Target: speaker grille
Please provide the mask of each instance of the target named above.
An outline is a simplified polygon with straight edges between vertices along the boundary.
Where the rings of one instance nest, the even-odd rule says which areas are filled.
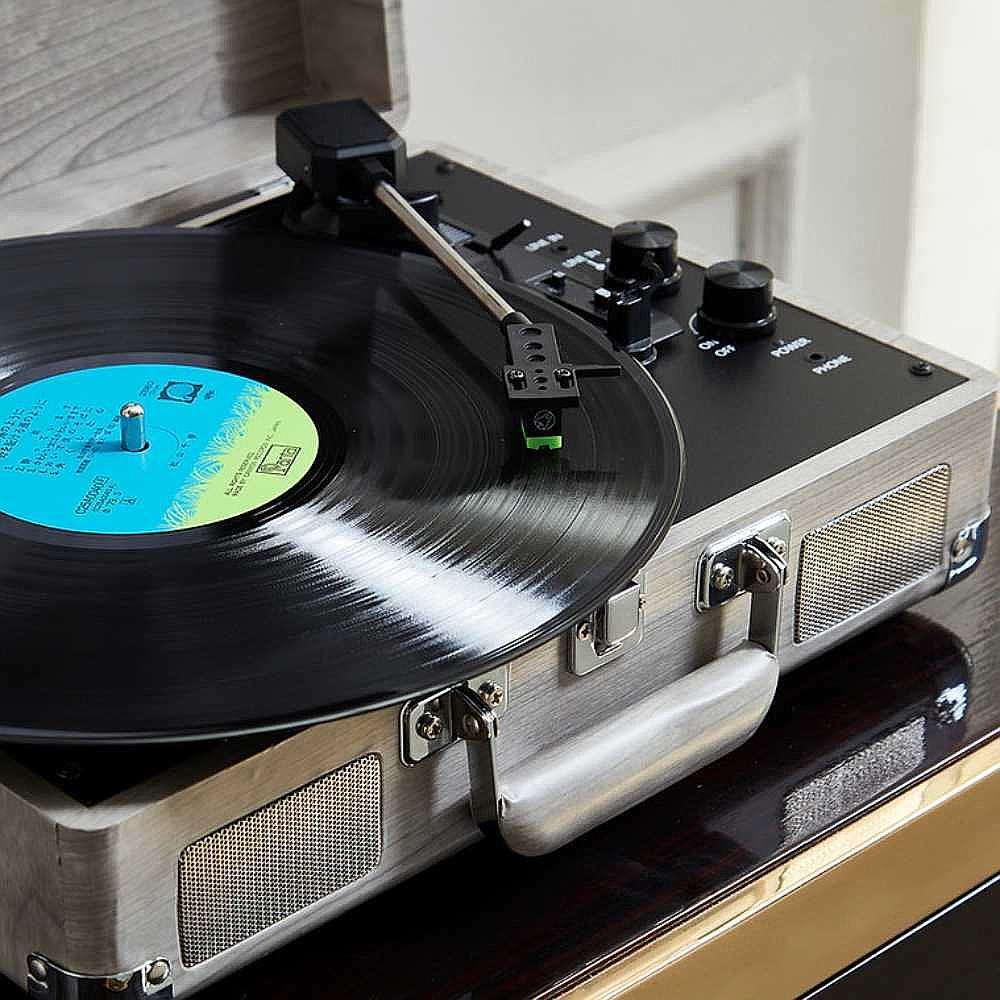
[[[852,618],[929,575],[942,565],[950,476],[949,466],[940,465],[912,480],[844,514],[819,529],[805,535],[802,541],[797,589],[795,642],[804,642]]]
[[[179,859],[178,919],[182,961],[188,967],[199,964],[371,872],[379,863],[381,852],[381,760],[374,753],[358,759],[188,845]]]

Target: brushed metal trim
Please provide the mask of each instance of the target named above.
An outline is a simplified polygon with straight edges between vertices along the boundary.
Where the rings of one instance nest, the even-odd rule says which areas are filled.
[[[545,995],[585,1000],[625,997],[653,1000],[666,996],[709,996],[723,1000],[742,1000],[745,996],[796,997],[994,874],[1000,865],[1000,842],[994,834],[1000,818],[1000,739],[994,740],[846,827],[819,841],[685,922],[628,954],[579,985],[561,984]],[[808,932],[809,948],[774,948],[774,942],[800,939]]]

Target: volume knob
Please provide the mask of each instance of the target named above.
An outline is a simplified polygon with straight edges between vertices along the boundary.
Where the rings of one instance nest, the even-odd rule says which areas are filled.
[[[697,313],[696,321],[698,332],[704,335],[720,335],[751,337],[773,336],[776,325],[776,316],[773,299],[773,273],[766,265],[757,262],[742,260],[732,260],[713,264],[705,271],[702,301]]]
[[[680,270],[678,266],[677,231],[672,227],[659,222],[637,220],[619,224],[612,231],[608,270],[609,284],[623,284],[631,280],[643,281],[648,279],[647,261],[650,257],[663,274],[663,281],[653,294],[676,290],[680,277]]]

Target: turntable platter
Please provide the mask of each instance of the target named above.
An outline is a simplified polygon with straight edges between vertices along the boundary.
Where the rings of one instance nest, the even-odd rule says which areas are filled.
[[[561,452],[528,452],[515,428],[498,374],[505,360],[504,337],[433,262],[280,237],[177,229],[75,235],[0,243],[0,625],[5,641],[0,738],[7,741],[136,742],[217,736],[306,724],[388,704],[459,681],[525,653],[585,616],[649,559],[676,514],[683,477],[683,446],[673,413],[652,380],[630,359],[617,356],[582,322],[511,286],[503,292],[538,321],[557,323],[563,356],[579,364],[621,362],[623,376],[588,382],[582,406],[566,412]],[[145,448],[127,452],[119,443],[118,409],[131,401],[145,408]]]

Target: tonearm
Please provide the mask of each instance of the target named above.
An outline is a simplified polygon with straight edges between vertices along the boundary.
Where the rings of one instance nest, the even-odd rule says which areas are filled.
[[[555,326],[535,322],[514,307],[450,245],[437,228],[437,198],[424,193],[409,198],[399,191],[405,180],[406,156],[404,139],[361,99],[290,109],[277,118],[277,161],[296,184],[292,228],[338,236],[342,234],[341,220],[384,210],[454,277],[498,323],[507,341],[507,361],[501,373],[509,405],[518,415],[526,446],[532,450],[561,448],[563,440],[562,410],[580,403],[579,379],[621,374],[618,365],[577,365],[562,358]],[[370,232],[383,233],[385,226],[373,226]]]

